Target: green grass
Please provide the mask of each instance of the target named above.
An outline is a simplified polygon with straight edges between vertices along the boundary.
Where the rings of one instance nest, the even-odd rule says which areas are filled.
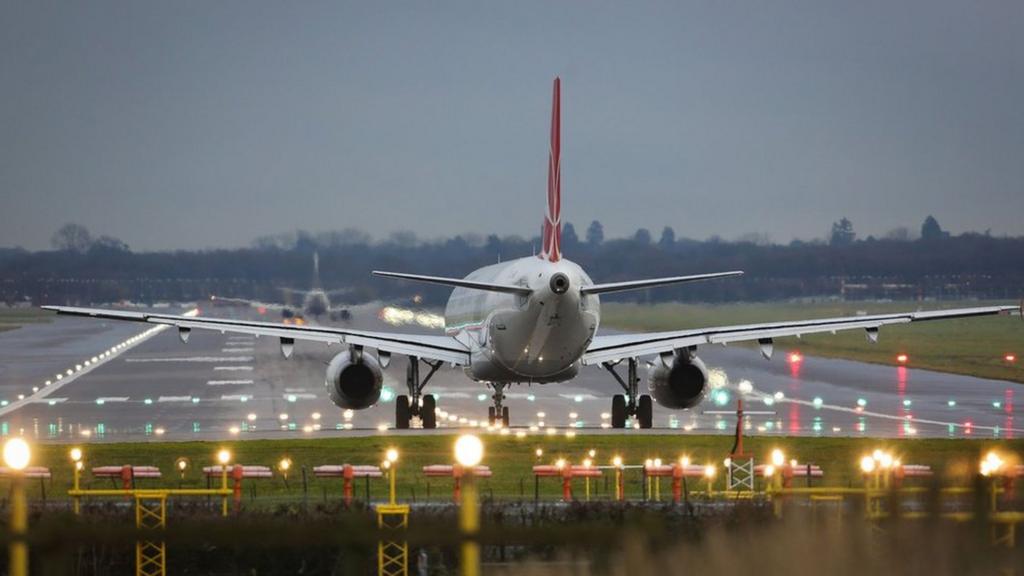
[[[0,332],[16,329],[27,323],[38,323],[51,321],[53,314],[36,308],[19,309],[0,309]]]
[[[1024,325],[1018,317],[995,316],[887,326],[882,326],[878,344],[869,343],[862,330],[807,336],[798,341],[795,337],[776,341],[776,350],[797,349],[806,354],[892,365],[897,354],[904,353],[910,357],[909,365],[913,367],[1024,383],[1024,359],[1009,364],[1003,358],[1008,352],[1024,358]],[[783,303],[711,305],[663,304],[647,306],[619,304],[609,304],[602,307],[602,321],[606,326],[620,329],[654,331],[852,315],[862,310],[870,314],[984,305],[993,303],[936,303],[897,302],[893,303]]]
[[[96,465],[158,465],[166,476],[160,481],[140,481],[140,487],[177,487],[179,478],[172,472],[175,459],[184,455],[193,463],[182,484],[185,488],[206,486],[198,467],[212,464],[218,449],[223,446],[232,450],[238,463],[273,465],[286,455],[293,463],[287,491],[279,475],[272,480],[258,481],[256,502],[270,505],[302,497],[302,466],[308,467],[309,497],[312,501],[340,499],[341,479],[319,480],[312,478],[312,467],[321,464],[373,464],[381,462],[386,449],[393,446],[399,450],[398,494],[401,500],[426,499],[428,481],[421,473],[422,465],[451,463],[454,436],[426,435],[420,436],[309,439],[305,440],[256,440],[215,443],[206,442],[90,444],[83,446],[87,470]],[[572,439],[561,436],[540,436],[518,439],[512,436],[485,436],[485,464],[491,466],[495,476],[483,483],[483,494],[501,499],[533,498],[532,466],[539,461],[533,452],[538,448],[545,450],[540,462],[551,464],[559,457],[579,464],[591,448],[597,451],[595,462],[604,466],[618,453],[629,464],[641,464],[645,459],[659,457],[668,462],[688,454],[694,463],[721,463],[731,448],[731,436],[646,435],[579,435]],[[878,440],[854,438],[748,438],[745,444],[748,451],[763,461],[774,447],[782,448],[790,458],[821,465],[827,474],[823,485],[844,486],[860,483],[857,463],[862,455],[878,447],[889,449],[906,463],[928,464],[953,483],[967,484],[981,455],[992,448],[1024,457],[1024,440],[997,441],[953,439]],[[73,481],[67,445],[39,445],[32,464],[50,467],[54,477],[48,488],[49,498],[62,498]],[[451,481],[444,479],[430,479],[430,500],[443,501],[451,496]],[[541,480],[541,497],[554,500],[560,493],[559,481],[550,477]],[[642,491],[639,471],[628,471],[627,493],[637,499]],[[83,487],[111,488],[110,480],[94,480],[87,471],[83,476]],[[383,499],[386,494],[386,484],[380,480],[371,481],[371,499]],[[604,479],[594,482],[594,495],[604,492]],[[41,496],[37,482],[29,485],[34,498]],[[357,498],[363,498],[364,482],[357,482]],[[582,483],[577,484],[577,494],[582,494]]]

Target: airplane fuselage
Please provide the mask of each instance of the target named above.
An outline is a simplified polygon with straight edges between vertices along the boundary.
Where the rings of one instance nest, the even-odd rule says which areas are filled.
[[[571,379],[578,371],[579,361],[597,330],[600,318],[600,303],[597,295],[581,295],[579,288],[593,282],[580,266],[566,259],[554,262],[538,257],[526,257],[481,268],[465,277],[470,280],[528,287],[532,291],[529,296],[456,287],[449,299],[445,311],[446,333],[457,338],[471,349],[471,362],[466,368],[467,375],[474,380],[490,382],[556,382]]]

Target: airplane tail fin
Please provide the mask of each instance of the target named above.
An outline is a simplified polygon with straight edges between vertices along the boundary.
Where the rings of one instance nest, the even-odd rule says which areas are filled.
[[[561,207],[560,188],[560,78],[556,77],[554,81],[549,158],[548,175],[547,210],[543,228],[543,249],[539,256],[552,262],[558,262],[561,257],[561,226],[560,211]]]

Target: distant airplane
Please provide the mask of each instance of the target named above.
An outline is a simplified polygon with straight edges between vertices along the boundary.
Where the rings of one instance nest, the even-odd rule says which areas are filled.
[[[572,380],[582,365],[603,366],[624,390],[612,397],[611,424],[622,429],[631,415],[642,429],[652,427],[652,398],[669,409],[686,409],[701,403],[708,390],[708,372],[696,353],[699,346],[756,340],[764,357],[771,357],[775,338],[855,329],[864,330],[869,341],[877,340],[881,325],[1019,312],[1021,306],[996,306],[791,321],[635,334],[597,335],[601,294],[737,276],[738,271],[595,284],[581,267],[561,256],[560,140],[560,80],[555,78],[548,172],[547,209],[543,226],[543,248],[540,254],[483,267],[461,279],[377,271],[375,275],[455,287],[445,310],[446,335],[418,335],[315,326],[286,326],[270,323],[54,306],[43,307],[64,314],[177,326],[183,342],[193,328],[279,337],[284,356],[290,356],[296,339],[345,346],[328,365],[325,384],[333,402],[341,408],[360,409],[375,405],[381,396],[383,375],[393,353],[409,356],[406,382],[408,394],[396,397],[396,427],[408,429],[412,415],[419,417],[424,428],[436,427],[436,397],[422,392],[434,373],[445,363],[462,367],[468,377],[493,389],[490,421],[509,425],[508,407],[503,405],[505,388],[518,383],[551,383]],[[639,358],[648,357],[647,376],[650,395],[640,393]],[[615,368],[623,360],[627,364],[625,379]],[[421,378],[421,362],[430,369]]]
[[[300,295],[302,299],[301,309],[297,312],[289,304],[269,303],[239,298],[211,295],[210,300],[216,302],[224,302],[249,306],[263,310],[280,310],[282,316],[286,321],[297,318],[307,318],[312,317],[318,321],[326,314],[333,321],[341,320],[346,321],[352,317],[347,307],[336,307],[331,305],[330,295],[346,293],[348,289],[324,291],[320,278],[318,252],[313,252],[313,276],[311,289],[307,290],[288,288],[280,288],[284,293]]]

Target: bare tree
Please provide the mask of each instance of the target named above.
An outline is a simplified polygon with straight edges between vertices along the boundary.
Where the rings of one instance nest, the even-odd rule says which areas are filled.
[[[52,246],[57,250],[83,253],[89,250],[93,242],[91,235],[85,226],[75,223],[67,223],[55,232],[51,240]]]

